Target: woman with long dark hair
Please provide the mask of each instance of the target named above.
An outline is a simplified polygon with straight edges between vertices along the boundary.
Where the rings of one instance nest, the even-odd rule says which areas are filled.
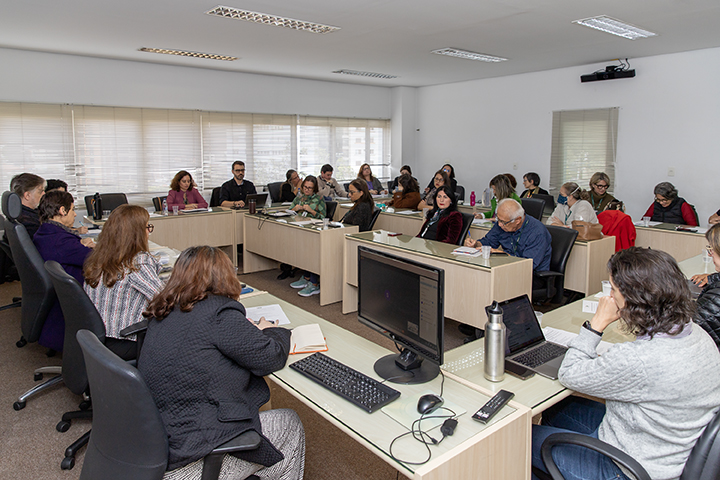
[[[410,174],[403,174],[398,181],[398,191],[394,192],[392,200],[387,205],[396,208],[401,208],[416,209],[421,201],[421,197],[419,191],[419,186],[416,180]]]
[[[348,190],[348,194],[351,201],[353,201],[353,206],[345,215],[342,220],[342,224],[355,225],[359,226],[359,231],[369,231],[372,218],[374,206],[372,197],[369,192],[366,183],[359,179],[355,179],[350,184]]]
[[[430,210],[420,231],[418,237],[452,244],[456,244],[462,231],[463,223],[462,214],[457,211],[457,200],[452,189],[448,186],[442,186],[437,189],[434,201],[434,207]]]
[[[179,210],[202,208],[207,208],[208,204],[197,189],[191,174],[184,170],[180,170],[174,177],[171,183],[167,198],[167,205],[172,210],[173,206],[178,206]]]

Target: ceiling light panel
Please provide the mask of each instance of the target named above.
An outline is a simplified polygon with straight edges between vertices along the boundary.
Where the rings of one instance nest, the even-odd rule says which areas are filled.
[[[183,56],[208,59],[229,61],[233,61],[238,60],[238,57],[229,56],[205,53],[187,51],[155,48],[143,47],[138,49],[140,51],[152,53],[166,54],[170,55]]]
[[[645,38],[658,35],[657,34],[623,22],[608,16],[603,15],[574,21],[572,23],[592,28],[628,39],[633,40],[640,38]]]
[[[479,53],[452,48],[443,48],[430,52],[434,54],[450,56],[464,59],[494,63],[499,62],[506,61],[509,59]]]
[[[217,6],[205,13],[210,15],[270,25],[274,26],[307,31],[320,34],[331,33],[340,29],[340,27],[331,26],[310,22],[267,14],[255,12],[224,6]]]
[[[334,71],[331,73],[338,74],[342,74],[362,76],[374,78],[385,79],[393,79],[398,77],[393,75],[371,72],[356,71],[352,70],[343,69],[341,70]]]

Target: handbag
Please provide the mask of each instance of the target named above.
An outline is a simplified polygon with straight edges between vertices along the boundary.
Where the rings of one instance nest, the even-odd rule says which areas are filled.
[[[602,225],[598,223],[591,224],[590,222],[582,221],[572,220],[572,228],[578,231],[578,235],[577,240],[581,240],[585,241],[592,240],[596,240],[602,238]]]

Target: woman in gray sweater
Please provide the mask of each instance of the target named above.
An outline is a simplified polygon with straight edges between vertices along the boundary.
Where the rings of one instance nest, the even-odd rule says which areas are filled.
[[[692,322],[693,305],[687,283],[675,260],[666,252],[634,247],[617,252],[608,263],[613,294],[601,298],[594,317],[580,328],[579,335],[571,342],[559,373],[560,383],[580,393],[604,399],[605,404],[583,398],[569,397],[543,413],[542,425],[533,426],[533,466],[545,469],[540,456],[540,445],[551,433],[572,431],[597,438],[618,448],[637,460],[654,480],[677,479],[694,444],[720,406],[720,352],[706,331]],[[606,457],[584,448],[560,445],[553,449],[553,457],[566,479],[611,478],[627,479],[619,467]],[[616,344],[600,357],[596,351],[604,329],[622,317],[623,328],[636,336],[636,341]]]

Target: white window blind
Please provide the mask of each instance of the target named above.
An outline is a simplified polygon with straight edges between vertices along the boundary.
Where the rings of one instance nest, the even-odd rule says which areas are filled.
[[[614,179],[617,139],[618,107],[602,109],[565,111],[553,111],[550,190],[553,195],[557,194],[563,183],[571,181],[576,182],[583,189],[589,189],[589,180],[595,172],[605,172],[610,178],[611,189],[615,185]]]

